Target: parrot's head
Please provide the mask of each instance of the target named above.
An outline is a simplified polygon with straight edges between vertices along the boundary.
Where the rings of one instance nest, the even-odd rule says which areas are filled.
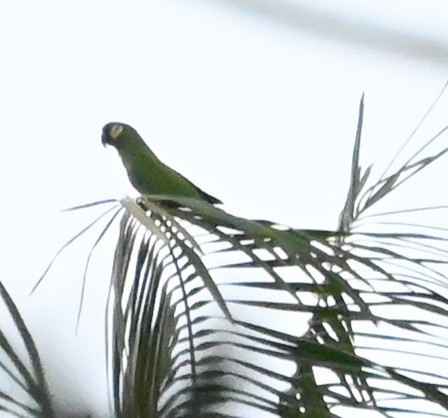
[[[103,128],[102,133],[102,143],[104,146],[111,145],[118,149],[122,147],[123,145],[132,141],[136,138],[140,138],[138,134],[135,129],[128,125],[123,123],[117,122],[111,122],[106,124]]]

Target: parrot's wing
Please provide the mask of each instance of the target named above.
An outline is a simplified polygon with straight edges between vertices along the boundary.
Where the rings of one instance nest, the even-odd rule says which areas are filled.
[[[208,194],[195,186],[200,193],[204,198],[207,201],[212,204],[222,204],[222,201]]]
[[[216,198],[205,192],[198,187],[189,180],[175,170],[171,169],[175,173],[182,178],[187,182],[195,189],[196,189],[204,200],[212,204],[223,204],[221,203],[223,202]]]

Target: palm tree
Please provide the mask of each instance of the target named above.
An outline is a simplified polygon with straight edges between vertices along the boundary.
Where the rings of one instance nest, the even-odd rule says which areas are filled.
[[[374,213],[375,207],[405,182],[446,154],[448,147],[425,156],[426,147],[436,142],[448,128],[444,128],[399,169],[372,181],[370,168],[362,171],[359,162],[364,104],[361,100],[349,191],[337,231],[299,230],[262,220],[249,220],[234,216],[204,202],[155,196],[94,203],[110,205],[105,213],[109,218],[95,245],[100,241],[111,224],[119,220],[119,237],[116,245],[106,320],[109,372],[113,402],[113,416],[131,418],[279,416],[284,417],[339,417],[358,416],[369,411],[388,418],[403,413],[448,416],[446,319],[448,315],[445,268],[446,261],[446,228],[394,222],[388,226],[396,231],[366,232],[375,220],[404,215],[404,210],[391,213]],[[1,345],[15,365],[15,372],[27,382],[25,389],[34,401],[36,408],[23,407],[16,416],[53,417],[54,413],[37,352],[16,308],[4,288],[0,287],[4,299],[29,349],[32,366],[26,366],[14,355],[4,334]],[[13,409],[15,400],[3,393],[0,399],[3,408]],[[420,207],[410,212],[417,212],[439,209]]]

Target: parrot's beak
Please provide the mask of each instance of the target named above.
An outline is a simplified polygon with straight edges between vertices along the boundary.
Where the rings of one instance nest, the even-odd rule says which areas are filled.
[[[104,129],[102,133],[102,138],[101,140],[104,147],[107,145],[108,145],[108,140],[107,135]]]

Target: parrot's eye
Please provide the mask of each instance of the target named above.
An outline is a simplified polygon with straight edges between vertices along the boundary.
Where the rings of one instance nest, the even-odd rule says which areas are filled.
[[[123,126],[119,124],[116,124],[112,126],[109,131],[109,136],[113,139],[117,139],[120,134],[121,134],[123,130]]]

